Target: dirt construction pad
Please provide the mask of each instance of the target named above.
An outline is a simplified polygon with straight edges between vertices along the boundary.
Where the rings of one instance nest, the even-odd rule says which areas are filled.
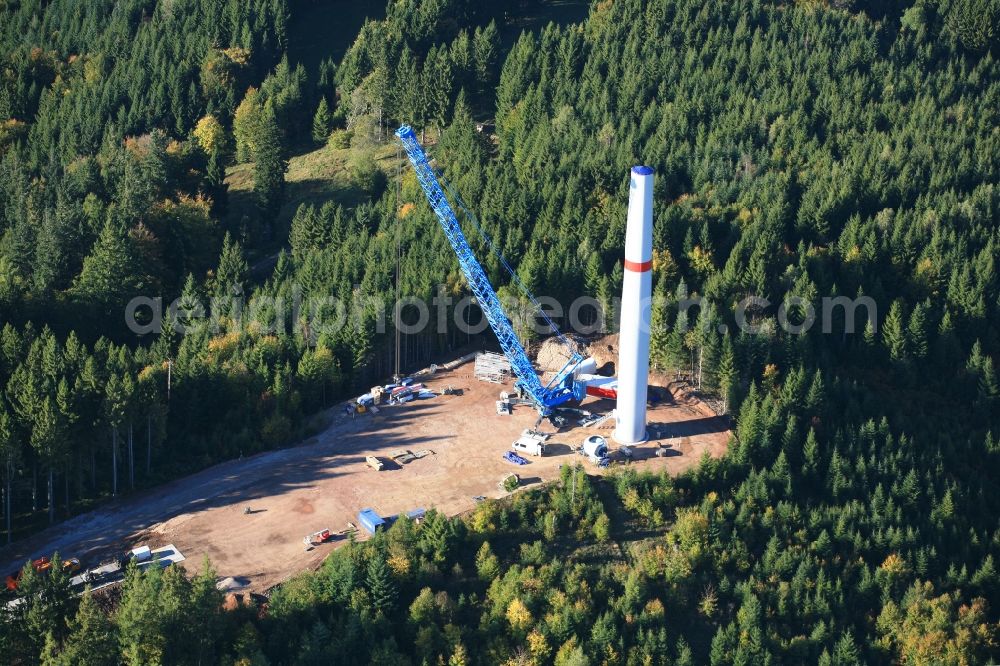
[[[529,485],[558,478],[561,464],[582,462],[591,474],[606,473],[571,451],[589,434],[611,436],[613,424],[611,418],[599,427],[565,429],[551,436],[545,458],[529,458],[529,465],[515,466],[501,457],[521,431],[534,425],[538,414],[528,406],[517,406],[509,417],[495,414],[499,391],[511,388],[474,380],[470,363],[449,372],[439,372],[427,385],[438,391],[449,385],[463,390],[463,395],[442,395],[401,405],[381,406],[378,414],[345,415],[343,406],[331,410],[329,427],[301,445],[224,463],[150,491],[124,498],[72,519],[15,544],[2,553],[4,571],[14,569],[26,559],[55,551],[80,558],[86,566],[94,566],[100,559],[139,542],[154,546],[173,543],[186,555],[188,569],[196,572],[207,555],[220,576],[248,577],[254,590],[262,591],[304,569],[316,567],[344,538],[306,550],[302,537],[322,529],[343,530],[361,508],[370,507],[383,516],[432,506],[452,516],[475,507],[475,496],[500,497],[499,480],[514,471]],[[677,390],[647,414],[652,440],[634,448],[635,466],[676,474],[696,464],[703,454],[722,456],[729,436],[726,423],[697,401],[685,399]],[[434,452],[400,465],[388,457],[399,450]],[[611,411],[613,402],[590,399],[580,407],[597,412]],[[377,456],[385,463],[383,471],[374,471],[365,462],[366,456]],[[669,444],[674,454],[655,458],[656,441]],[[555,429],[545,421],[539,429],[550,432]]]

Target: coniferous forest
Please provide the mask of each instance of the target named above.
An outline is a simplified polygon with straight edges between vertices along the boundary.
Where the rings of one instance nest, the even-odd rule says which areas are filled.
[[[336,26],[311,25],[310,15],[337,0],[0,0],[0,451],[4,544],[101,503],[225,460],[291,443],[315,431],[321,411],[392,371],[392,299],[467,293],[456,259],[391,135],[401,122],[414,126],[432,157],[530,291],[566,302],[588,295],[604,305],[605,324],[614,330],[613,299],[620,293],[629,167],[647,163],[656,169],[652,362],[659,370],[698,376],[701,390],[732,417],[729,453],[677,478],[623,471],[600,480],[566,466],[561,481],[451,518],[432,512],[420,526],[400,520],[385,534],[340,548],[322,566],[273,590],[266,609],[223,610],[210,568],[191,580],[178,568],[129,575],[113,604],[72,596],[58,565],[44,578],[26,567],[18,604],[0,610],[0,662],[15,664],[768,664],[980,664],[1000,660],[1000,380],[1000,3],[996,0],[597,0],[580,22],[560,19],[561,3],[525,0],[390,0],[336,45]],[[316,150],[344,157],[334,196],[298,200],[290,163]],[[404,368],[414,369],[471,342],[454,327],[406,336]],[[870,298],[875,314],[851,323],[842,308],[801,335],[777,324],[776,307],[798,324],[831,297]],[[351,325],[332,330],[320,324],[331,312],[280,304],[332,296],[349,305]],[[507,293],[512,281],[482,235],[470,238],[496,286]],[[146,306],[134,313],[141,332],[125,322],[133,298],[162,299],[162,318]],[[304,25],[319,32],[320,51],[295,60]],[[739,302],[766,298],[739,327]],[[677,305],[704,296],[701,308]]]

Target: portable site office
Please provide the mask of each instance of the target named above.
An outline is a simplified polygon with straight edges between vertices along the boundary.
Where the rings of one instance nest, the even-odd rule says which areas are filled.
[[[359,524],[367,531],[371,534],[375,534],[377,530],[385,526],[385,522],[372,508],[365,508],[360,511],[358,515]]]

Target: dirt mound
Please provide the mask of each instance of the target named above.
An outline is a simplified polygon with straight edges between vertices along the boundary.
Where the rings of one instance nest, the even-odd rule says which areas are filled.
[[[606,336],[590,342],[588,346],[588,354],[595,359],[599,371],[609,364],[612,369],[618,361],[619,351],[619,338],[618,334],[610,334]]]
[[[588,340],[580,339],[572,339],[579,352],[585,358],[592,357],[596,360],[597,373],[613,377],[615,365],[618,360],[618,334],[611,334],[601,338]],[[555,373],[561,370],[568,361],[570,352],[564,342],[558,338],[553,337],[543,341],[538,350],[536,361],[538,368],[544,373]]]
[[[541,345],[536,356],[536,362],[538,367],[543,373],[548,372],[555,373],[560,371],[570,359],[571,350],[567,346],[560,338],[556,337],[546,339]]]
[[[219,581],[216,586],[219,591],[230,592],[248,587],[252,582],[249,578],[240,576],[236,577],[228,576]]]

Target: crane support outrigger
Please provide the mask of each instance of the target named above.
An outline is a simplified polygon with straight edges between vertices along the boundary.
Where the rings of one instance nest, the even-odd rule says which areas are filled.
[[[583,359],[576,350],[570,350],[569,360],[547,385],[543,385],[503,308],[502,304],[486,273],[475,256],[452,208],[424,151],[411,127],[403,125],[396,132],[413,167],[423,191],[459,261],[463,274],[507,357],[517,378],[515,386],[533,402],[541,414],[546,415],[555,407],[580,396],[574,392],[573,373],[576,367]],[[555,333],[561,335],[553,323],[548,321]]]

